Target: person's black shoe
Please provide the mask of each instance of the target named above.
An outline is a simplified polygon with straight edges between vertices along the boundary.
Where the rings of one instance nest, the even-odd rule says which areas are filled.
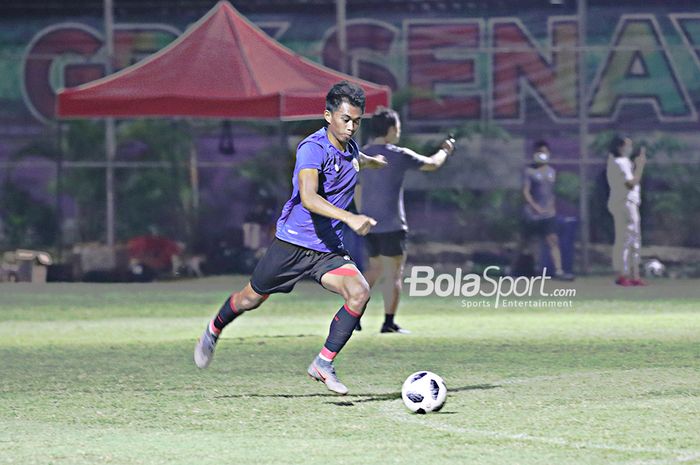
[[[383,333],[391,333],[408,334],[412,333],[408,330],[404,329],[400,327],[396,324],[395,323],[387,324],[386,323],[382,325],[380,332]]]

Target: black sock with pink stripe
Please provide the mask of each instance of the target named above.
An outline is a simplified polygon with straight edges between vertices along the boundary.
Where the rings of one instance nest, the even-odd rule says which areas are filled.
[[[210,323],[209,328],[210,332],[215,336],[218,337],[225,326],[226,326],[230,323],[242,313],[237,310],[234,303],[234,298],[236,294],[233,294],[227,299],[221,307],[218,313]]]
[[[331,323],[328,337],[320,354],[320,357],[328,361],[332,361],[337,354],[347,342],[361,317],[362,313],[353,310],[344,305],[335,315]]]

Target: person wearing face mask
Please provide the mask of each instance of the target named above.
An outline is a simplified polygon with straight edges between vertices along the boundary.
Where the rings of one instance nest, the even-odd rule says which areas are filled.
[[[647,284],[640,277],[640,258],[641,236],[639,208],[641,201],[641,192],[640,185],[646,161],[646,154],[643,146],[640,150],[638,155],[633,159],[633,144],[630,138],[617,135],[613,138],[610,144],[606,171],[606,175],[610,190],[608,202],[608,209],[614,220],[615,236],[613,250],[613,267],[618,276],[615,283],[622,286],[642,286]]]
[[[563,271],[560,248],[557,233],[554,185],[556,180],[556,171],[549,165],[550,155],[550,149],[546,141],[541,140],[534,143],[533,148],[532,163],[525,168],[523,179],[524,217],[520,250],[527,253],[534,239],[545,239],[554,267],[554,278],[562,280],[573,280],[574,276]]]

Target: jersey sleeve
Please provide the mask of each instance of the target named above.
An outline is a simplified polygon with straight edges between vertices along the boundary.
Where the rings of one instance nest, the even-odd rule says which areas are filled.
[[[325,151],[321,146],[315,143],[304,143],[297,149],[296,160],[296,171],[304,169],[316,169],[322,172],[323,161],[324,163]]]
[[[402,153],[401,161],[406,169],[419,169],[427,164],[430,157],[423,156],[410,149],[402,147],[396,149]]]

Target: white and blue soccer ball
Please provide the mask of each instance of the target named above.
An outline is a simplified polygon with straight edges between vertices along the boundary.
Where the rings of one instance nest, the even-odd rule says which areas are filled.
[[[402,399],[407,408],[413,412],[421,414],[440,410],[445,404],[447,393],[447,389],[444,380],[439,376],[434,373],[427,371],[420,371],[410,375],[403,384],[402,389]]]

